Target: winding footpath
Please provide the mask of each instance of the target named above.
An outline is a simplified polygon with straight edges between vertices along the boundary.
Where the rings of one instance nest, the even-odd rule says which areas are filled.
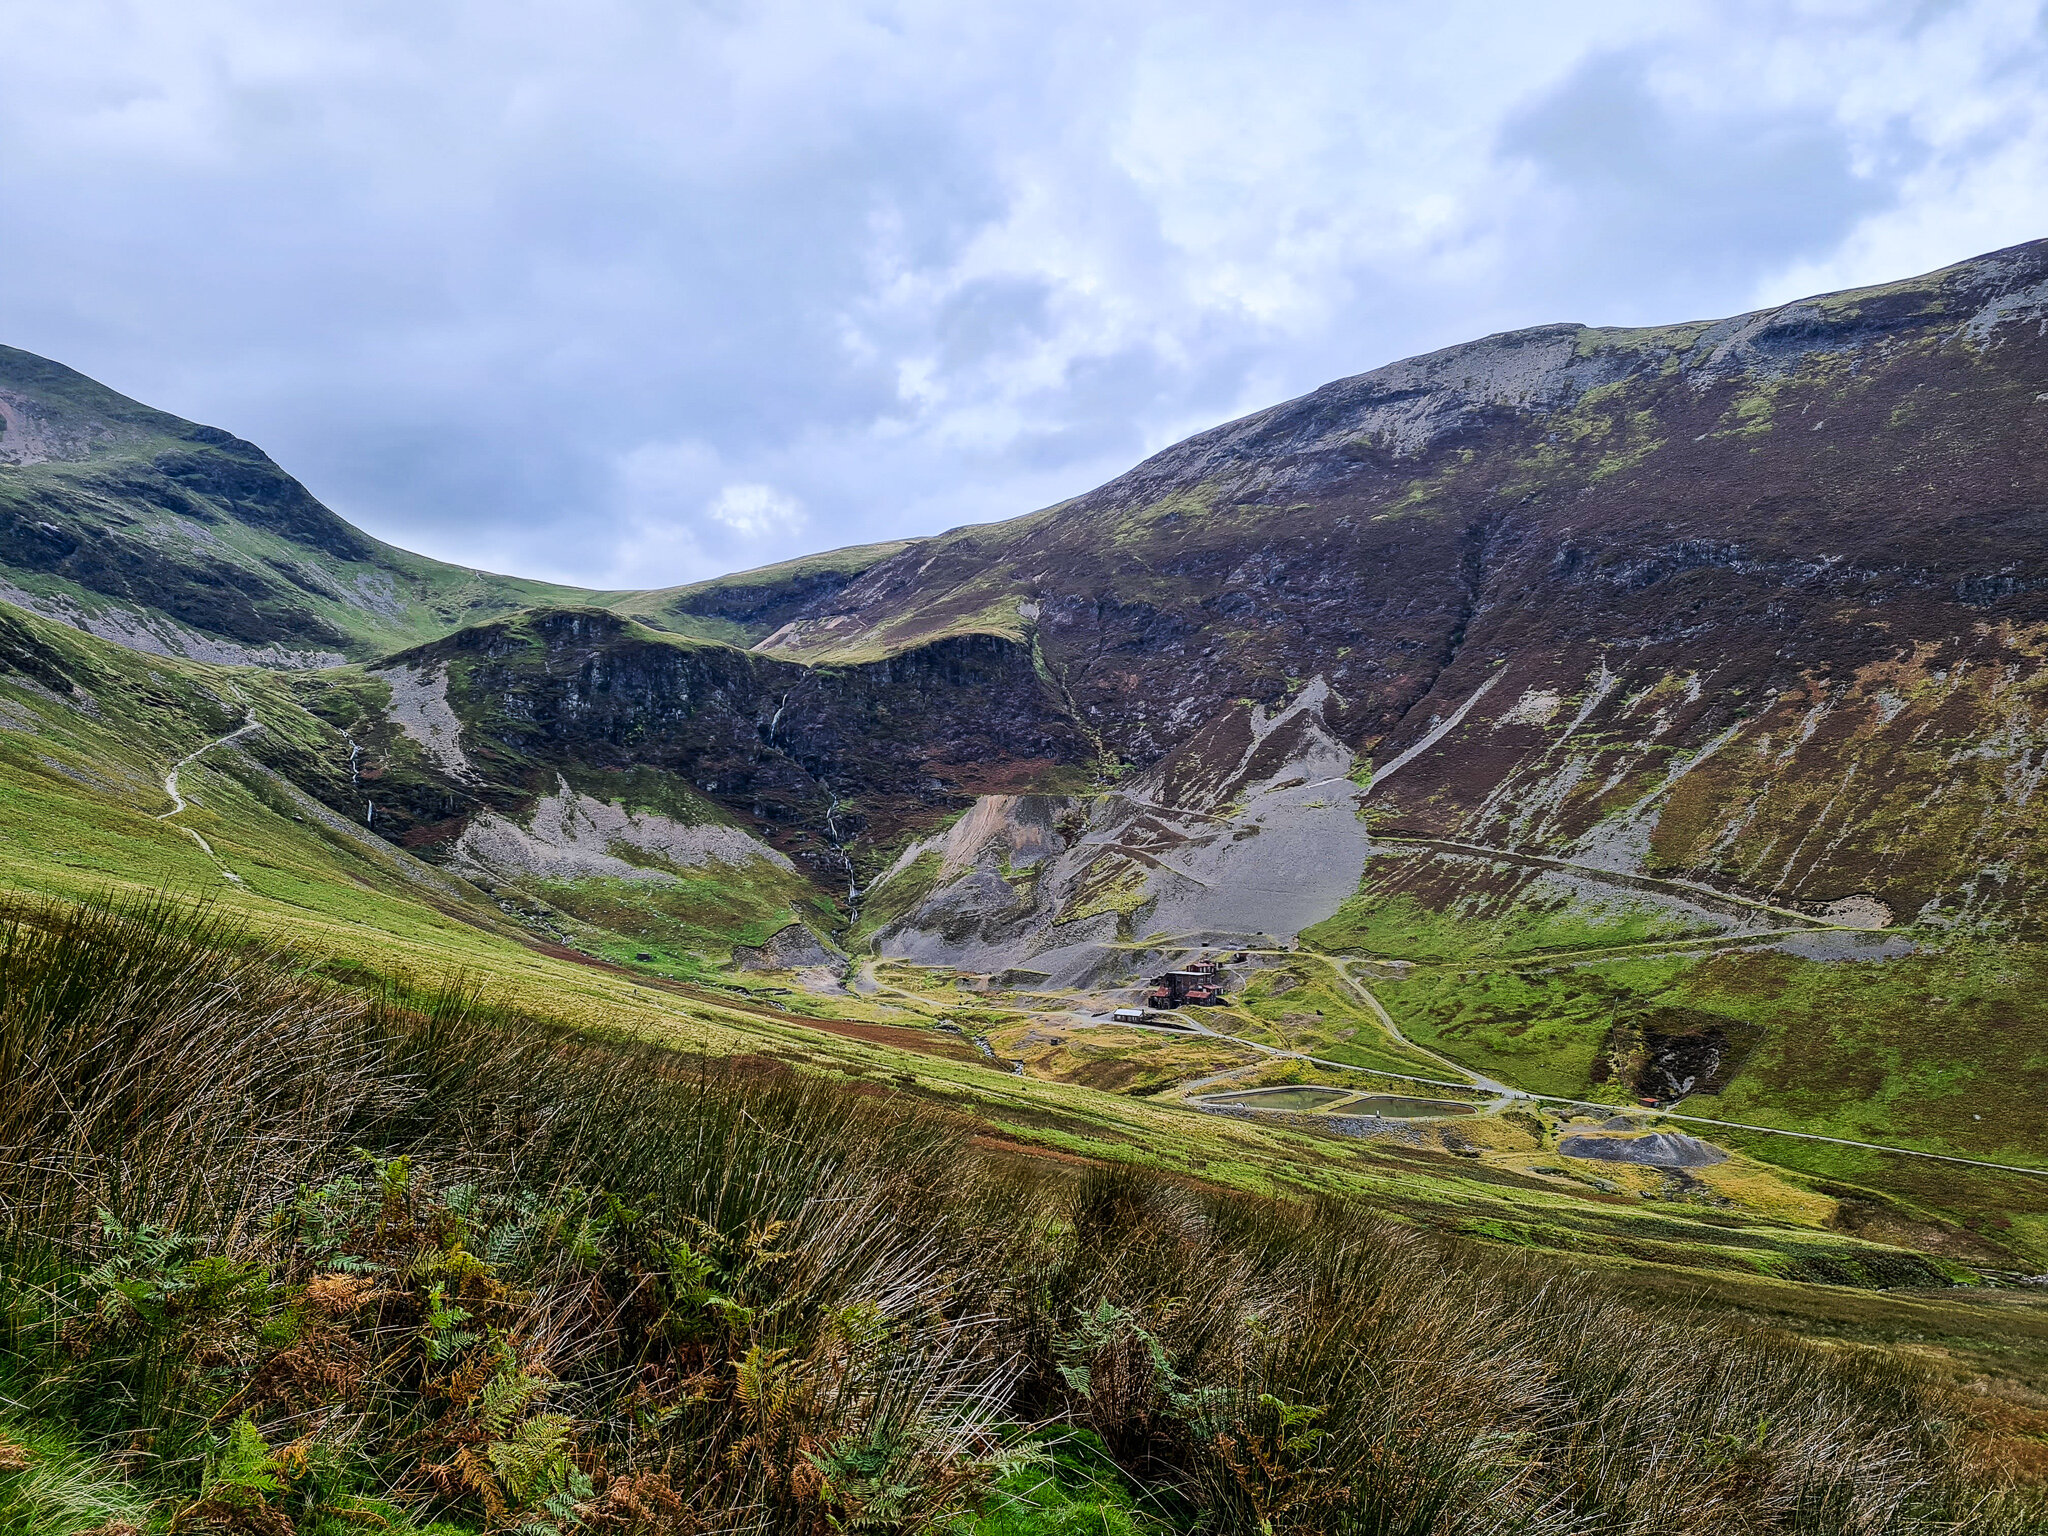
[[[1414,847],[1516,864],[1578,876],[1612,886],[1685,901],[1710,911],[1717,907],[1732,909],[1733,914],[1768,916],[1803,928],[1824,929],[1840,926],[1809,914],[1691,881],[1628,873],[1550,855],[1442,838],[1377,835],[1371,841],[1394,847]]]
[[[1470,1079],[1470,1086],[1497,1095],[1495,1106],[1521,1096],[1518,1091],[1501,1082],[1485,1076],[1405,1036],[1375,994],[1354,975],[1350,967],[1360,962],[1347,962],[1332,958],[1328,962],[1337,976],[1355,998],[1366,1006],[1389,1037],[1407,1049],[1429,1058]]]
[[[262,729],[252,706],[240,727],[202,745],[173,764],[165,777],[163,788],[173,803],[171,809],[153,819],[167,822],[189,808],[177,785],[180,771],[211,750],[250,735]],[[240,877],[227,867],[208,840],[195,829],[188,826],[181,826],[177,829],[185,832],[216,865],[224,879],[239,885],[244,883]]]
[[[1321,1067],[1432,1087],[1481,1091],[1495,1097],[1481,1112],[1495,1110],[1510,1102],[1546,1103],[1596,1111],[1606,1115],[1630,1115],[1647,1120],[1654,1118],[1894,1154],[2001,1172],[2048,1177],[2048,1168],[2009,1164],[1745,1122],[1736,1122],[1666,1110],[1654,1110],[1520,1090],[1480,1073],[1405,1036],[1374,992],[1350,969],[1364,962],[1303,951],[1261,950],[1294,961],[1313,958],[1328,964],[1355,998],[1373,1016],[1391,1040],[1461,1076],[1465,1081],[1450,1081],[1336,1061],[1224,1033],[1189,1015],[1187,1025],[1171,1032],[1198,1034],[1225,1041],[1268,1057],[1297,1060]],[[1182,1092],[1236,1075],[1240,1068],[1184,1085]],[[1643,947],[1662,947],[1666,941],[1651,941]],[[1742,936],[1746,942],[1759,937],[1755,934]]]
[[[1392,1038],[1470,1077],[1471,1085],[1502,1096],[1497,1103],[1512,1100],[1557,1104],[1614,1114],[1635,1115],[1646,1119],[1651,1117],[1889,1153],[1993,1170],[2048,1177],[2048,1168],[2014,1165],[1749,1123],[1728,1121],[1667,1110],[1644,1110],[1635,1106],[1617,1105],[1518,1090],[1481,1075],[1404,1037],[1370,988],[1352,974],[1347,963],[1332,959],[1330,963],[1360,1000],[1364,1001]],[[1344,1066],[1304,1056],[1320,1065]]]

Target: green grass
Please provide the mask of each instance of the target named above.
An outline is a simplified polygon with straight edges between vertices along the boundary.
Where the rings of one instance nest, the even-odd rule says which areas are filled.
[[[463,967],[509,999],[598,1027],[717,1050],[763,1052],[824,1069],[900,1072],[927,1093],[1032,1145],[1186,1171],[1254,1192],[1319,1191],[1368,1196],[1428,1226],[1511,1217],[1525,1195],[1510,1185],[1489,1184],[1447,1156],[1414,1164],[1370,1143],[1339,1142],[1275,1128],[1220,1123],[1153,1100],[1030,1079],[805,1029],[805,1014],[919,1022],[923,1016],[852,999],[781,998],[794,1013],[737,1011],[730,993],[663,994],[622,975],[564,963],[532,949],[529,932],[480,897],[443,893],[407,877],[404,857],[373,839],[339,834],[313,817],[297,822],[272,783],[240,766],[232,749],[185,770],[188,816],[246,883],[230,887],[176,826],[151,819],[166,803],[153,785],[169,761],[237,718],[231,709],[193,696],[201,715],[150,710],[151,671],[169,679],[251,683],[262,679],[152,663],[75,636],[57,638],[110,674],[89,673],[104,718],[96,723],[24,690],[9,694],[41,709],[50,726],[42,735],[0,731],[0,753],[13,770],[0,779],[0,878],[17,888],[74,897],[105,889],[211,891],[223,905],[320,956],[382,976],[428,975]],[[652,952],[648,972],[705,982],[720,922],[755,923],[751,936],[779,915],[737,891],[710,891],[710,905],[659,911],[661,895],[635,886],[603,897],[605,902],[652,902],[632,919],[646,937],[590,926],[580,940],[617,961]],[[1276,998],[1254,1007],[1298,1047],[1368,1067],[1438,1076],[1433,1065],[1387,1048],[1356,1004],[1347,1005],[1325,972],[1307,977],[1326,1028],[1317,1034],[1279,1023],[1300,999]],[[1566,1199],[1557,1220],[1581,1232],[1572,1249],[1625,1254],[1624,1231],[1599,1207]],[[68,779],[39,764],[38,754],[54,755],[123,789],[118,793]],[[1695,1234],[1701,1257],[1710,1257],[1724,1239],[1703,1227]],[[290,728],[290,710],[264,702],[260,711]],[[592,906],[590,916],[624,923],[622,910]],[[1154,1086],[1143,1070],[1125,1086]]]
[[[985,1505],[965,1526],[963,1536],[1149,1536],[1168,1527],[1135,1508],[1131,1487],[1098,1435],[1083,1429],[1067,1428],[1033,1436],[1021,1443],[1018,1463],[995,1483]]]
[[[859,921],[852,937],[857,946],[882,929],[908,915],[932,892],[942,865],[942,855],[935,850],[925,850],[891,878],[872,887],[863,894]]]
[[[764,859],[742,870],[723,865],[714,871],[686,869],[662,881],[629,879],[526,880],[517,889],[530,890],[555,908],[591,925],[594,946],[617,959],[647,949],[678,960],[690,954],[722,964],[735,944],[757,946],[801,918],[829,933],[837,914],[813,885]]]
[[[1389,1038],[1377,1018],[1335,974],[1335,963],[1307,953],[1276,968],[1256,972],[1227,1010],[1219,1010],[1209,1022],[1217,1030],[1358,1067],[1431,1076],[1445,1075],[1442,1064]],[[1232,1019],[1242,1020],[1246,1028],[1232,1028]]]
[[[504,1003],[604,1039],[771,1059],[846,1082],[883,1083],[936,1107],[1019,1158],[1102,1160],[1259,1197],[1360,1200],[1419,1231],[1469,1232],[1655,1281],[1674,1265],[1702,1287],[1797,1273],[1871,1274],[1871,1255],[1967,1240],[1964,1256],[2037,1253],[2043,1233],[2025,1192],[1916,1170],[1779,1143],[1753,1146],[1816,1186],[1842,1189],[1877,1213],[1861,1230],[1819,1230],[1758,1211],[1667,1207],[1552,1186],[1442,1149],[1365,1142],[1196,1114],[1159,1098],[1034,1079],[808,1025],[806,1018],[927,1025],[933,1014],[908,999],[788,996],[773,1010],[734,993],[570,962],[534,947],[539,936],[468,887],[439,885],[411,858],[350,826],[337,829],[262,770],[258,756],[305,774],[345,753],[332,726],[305,713],[290,679],[140,656],[28,618],[4,633],[13,670],[0,675],[0,703],[36,729],[0,729],[0,885],[69,899],[101,892],[210,894],[221,909],[292,947],[322,974],[401,990],[462,969]],[[674,910],[639,909],[642,937],[585,924],[576,940],[617,960],[646,949],[658,958],[644,969],[698,983],[716,980],[712,937],[756,933],[777,915],[759,892],[683,889]],[[1245,1015],[1315,1053],[1380,1069],[1438,1073],[1391,1048],[1315,959],[1302,958],[1303,993],[1278,997],[1255,986]],[[1993,1015],[2027,997],[2032,970],[2001,981],[1994,950],[1966,966],[1971,988],[1930,971],[1919,990],[1881,987],[1856,1006],[1877,1020],[1928,1008],[1930,995],[1964,1000],[1986,1037],[2024,1042]],[[239,721],[252,700],[267,731],[247,747],[224,749],[185,769],[181,782],[193,808],[175,823],[157,821],[168,763]],[[1789,985],[1786,1017],[1843,1003],[1848,993],[1807,991],[1798,965],[1779,979],[1759,972],[1749,990]],[[984,1030],[1016,1015],[952,995],[942,1010]],[[606,780],[615,797],[672,815],[689,807],[660,801],[661,787]],[[229,885],[179,827],[200,829],[244,883]],[[1417,1028],[1417,1038],[1479,1064],[1464,1045]],[[1629,998],[1654,990],[1655,968],[1627,973]],[[52,701],[77,684],[98,716]],[[1123,1088],[1154,1087],[1165,1079],[1142,1064]],[[1321,1010],[1319,1025],[1287,1024],[1285,1015]],[[606,902],[641,902],[638,889],[602,893]],[[1386,1001],[1407,1028],[1411,1011],[1389,990]],[[1962,1338],[1975,1313],[1943,1325]],[[592,916],[623,923],[621,910],[590,908]]]
[[[685,586],[624,594],[603,599],[613,610],[686,636],[745,647],[766,638],[778,625],[753,618],[744,621],[727,616],[719,610],[758,607],[779,591],[798,592],[821,577],[851,578],[912,546],[910,541],[895,541],[830,551]]]
[[[2038,1126],[2029,1109],[2048,1091],[2048,1048],[2022,1022],[2048,974],[2048,954],[2038,945],[1961,940],[1932,943],[1915,954],[1882,960],[1818,961],[1765,949],[1601,960],[1566,966],[1423,972],[1375,985],[1406,1031],[1460,1059],[1513,1072],[1522,1087],[1566,1095],[1600,1096],[1591,1069],[1613,1020],[1649,1007],[1681,1007],[1764,1028],[1764,1038],[1716,1101],[1698,1100],[1699,1111],[1857,1139],[1892,1142],[1994,1161],[2038,1161]]]
[[[1620,1090],[1595,1080],[1595,1067],[1613,1022],[1651,1008],[1674,1007],[1761,1028],[1762,1036],[1722,1093],[1687,1100],[1688,1113],[1998,1162],[2040,1165],[2038,1105],[2048,1088],[2048,1048],[2022,1024],[2048,971],[2048,953],[2039,946],[1963,939],[1888,960],[1814,961],[1768,950],[1610,960],[1544,968],[1422,972],[1374,986],[1405,1032],[1454,1058],[1536,1092],[1618,1101]],[[1719,1139],[1805,1175],[1892,1194],[1922,1221],[1957,1225],[2019,1267],[2048,1263],[2048,1179],[1994,1174],[1816,1143],[1715,1132]]]
[[[1620,1098],[1616,1090],[1603,1091],[1593,1080],[1593,1068],[1614,1019],[1667,993],[1686,965],[1683,960],[1637,960],[1559,970],[1418,971],[1403,979],[1374,981],[1375,990],[1405,1035],[1454,1059],[1490,1073],[1499,1073],[1524,1090],[1569,1096]]]
[[[118,567],[122,592],[147,591],[155,605],[143,611],[246,646],[337,651],[361,661],[435,639],[467,625],[530,607],[596,603],[648,620],[674,635],[746,647],[775,627],[726,618],[719,610],[830,575],[851,576],[908,546],[901,542],[836,551],[680,588],[606,593],[468,569],[416,555],[367,537],[343,523],[254,448],[126,398],[62,366],[10,348],[0,348],[0,379],[38,403],[43,414],[75,430],[82,455],[0,472],[0,501],[26,520],[84,533]],[[133,599],[97,591],[32,563],[8,568],[8,580],[42,600],[91,615],[133,612]],[[224,565],[239,578],[224,592],[219,572]]]
[[[1698,922],[1685,922],[1648,899],[1633,900],[1618,891],[1611,902],[1564,901],[1540,905],[1470,896],[1449,910],[1428,906],[1412,897],[1374,890],[1373,870],[1368,866],[1367,888],[1347,900],[1332,917],[1302,932],[1302,941],[1336,953],[1359,953],[1424,963],[1474,961],[1561,950],[1601,948],[1718,931]]]
[[[139,1526],[149,1515],[149,1499],[114,1468],[82,1451],[72,1435],[47,1427],[25,1425],[0,1416],[0,1532],[10,1536],[72,1536],[120,1522]],[[0,1379],[0,1392],[12,1397],[20,1383]]]
[[[728,1065],[577,1033],[452,990],[367,994],[308,976],[300,959],[237,925],[157,905],[17,908],[0,923],[0,1412],[77,1507],[147,1509],[147,1526],[242,1531],[385,1529],[1053,1531],[1502,1532],[1745,1530],[2004,1533],[2025,1528],[1968,1431],[1968,1402],[1889,1356],[1841,1352],[1631,1301],[1594,1271],[1501,1255],[1499,1244],[1552,1244],[1541,1217],[1470,1219],[1496,1247],[1422,1238],[1349,1201],[1252,1200],[1125,1166],[1062,1171],[987,1158],[958,1118],[755,1061]]]

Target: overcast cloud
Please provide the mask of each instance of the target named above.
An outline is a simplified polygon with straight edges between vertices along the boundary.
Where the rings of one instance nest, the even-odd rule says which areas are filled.
[[[138,398],[255,439],[345,516],[390,541],[463,563],[599,586],[667,585],[815,549],[1015,515],[1084,490],[1190,431],[1417,351],[1547,320],[1646,324],[1730,313],[1828,288],[1889,279],[2048,233],[2048,12],[2032,1],[1372,4],[891,0],[842,5],[722,0],[0,0],[0,340],[67,362]]]

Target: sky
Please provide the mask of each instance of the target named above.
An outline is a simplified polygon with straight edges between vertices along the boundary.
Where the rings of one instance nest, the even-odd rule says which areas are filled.
[[[818,550],[1014,516],[1082,492],[1195,430],[1415,353],[1534,323],[1652,324],[1726,315],[1824,290],[1894,279],[2048,233],[2048,7],[2039,1],[1448,0],[1353,3],[1077,0],[760,0],[0,0],[0,341],[65,362],[138,399],[253,439],[345,517],[393,543],[464,564],[604,588],[666,586]]]

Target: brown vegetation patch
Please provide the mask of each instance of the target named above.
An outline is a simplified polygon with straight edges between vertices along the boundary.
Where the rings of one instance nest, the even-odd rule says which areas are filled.
[[[1064,765],[1048,756],[1000,761],[969,760],[956,762],[932,758],[925,762],[931,772],[951,785],[958,793],[970,795],[1023,794],[1042,789],[1049,777]]]
[[[401,846],[408,849],[417,849],[451,843],[457,839],[472,819],[471,814],[465,813],[436,822],[416,824],[407,828],[399,840]]]
[[[1113,1093],[1125,1093],[1149,1076],[1145,1068],[1133,1061],[1112,1056],[1096,1056],[1083,1061],[1058,1075],[1058,1080]]]
[[[972,1047],[946,1034],[916,1028],[848,1020],[787,1017],[784,1021],[844,1038],[906,1050],[950,1060],[977,1063],[985,1060]]]

